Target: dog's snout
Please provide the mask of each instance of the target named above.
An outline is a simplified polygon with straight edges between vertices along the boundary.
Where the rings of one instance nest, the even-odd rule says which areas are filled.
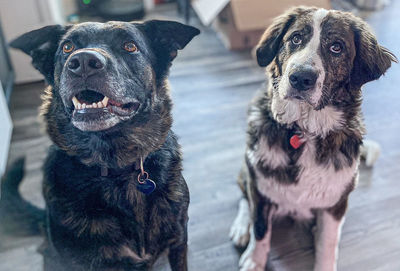
[[[310,69],[302,69],[294,72],[289,76],[289,80],[292,87],[300,91],[304,91],[309,89],[313,87],[315,85],[318,75],[314,70]]]
[[[72,56],[69,60],[67,64],[68,70],[76,75],[83,77],[87,77],[95,74],[104,69],[106,64],[106,60],[104,56],[97,52],[93,51],[85,51],[83,52],[79,52]]]

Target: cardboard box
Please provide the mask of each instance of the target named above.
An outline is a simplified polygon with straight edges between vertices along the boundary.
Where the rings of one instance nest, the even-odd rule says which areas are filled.
[[[290,7],[302,5],[309,6],[315,6],[330,9],[330,0],[194,0],[192,5],[197,14],[204,25],[210,25],[212,22],[213,28],[217,31],[227,48],[232,49],[246,49],[254,47],[258,42],[259,38],[265,29],[271,24],[272,20]]]
[[[236,28],[233,14],[231,9],[229,5],[220,12],[217,18],[212,24],[213,29],[216,31],[219,37],[227,48],[231,50],[239,50],[248,49],[254,47],[258,42],[264,30],[260,29],[253,30],[241,31]]]

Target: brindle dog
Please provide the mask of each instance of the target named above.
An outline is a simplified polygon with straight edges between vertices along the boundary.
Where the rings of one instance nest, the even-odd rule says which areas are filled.
[[[148,270],[163,251],[169,249],[169,259],[172,270],[187,270],[187,231],[189,192],[182,174],[180,146],[175,135],[171,130],[171,102],[167,77],[172,60],[177,56],[177,50],[181,50],[199,33],[198,29],[175,22],[154,20],[141,23],[112,22],[102,23],[84,23],[72,26],[48,26],[25,34],[13,41],[10,45],[32,56],[32,63],[45,77],[50,86],[44,92],[41,114],[44,118],[48,134],[53,142],[44,166],[43,192],[46,203],[46,236],[43,248],[44,270],[114,270]],[[19,182],[6,180],[4,192],[10,191],[17,195],[15,187]],[[39,214],[31,221],[38,221]]]

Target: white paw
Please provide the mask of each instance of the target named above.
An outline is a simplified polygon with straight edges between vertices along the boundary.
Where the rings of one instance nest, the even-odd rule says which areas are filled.
[[[247,200],[243,199],[242,199],[239,206],[239,210],[237,216],[234,221],[231,227],[229,235],[234,244],[238,247],[244,247],[248,244],[250,236],[249,233],[250,218],[248,209],[248,205]]]
[[[365,160],[365,162],[368,167],[372,167],[375,163],[376,161],[379,157],[381,150],[380,146],[377,142],[369,140],[363,140],[363,144],[361,147],[361,155]]]
[[[231,227],[230,232],[230,237],[234,244],[238,247],[244,247],[248,245],[250,235],[249,234],[249,225],[248,223],[244,223],[238,216]]]
[[[264,271],[265,269],[265,263],[257,263],[257,262],[253,260],[251,253],[248,253],[247,249],[242,255],[239,261],[239,270],[242,271]]]

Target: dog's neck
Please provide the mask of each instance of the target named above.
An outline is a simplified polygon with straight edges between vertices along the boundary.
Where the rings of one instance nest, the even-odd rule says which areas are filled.
[[[319,110],[316,110],[305,102],[292,99],[282,99],[278,94],[276,89],[270,84],[268,91],[269,100],[271,101],[271,111],[275,120],[280,123],[291,127],[294,125],[298,126],[301,131],[306,134],[317,136],[325,137],[331,132],[340,130],[346,125],[346,120],[343,112],[331,105],[328,105]]]
[[[99,169],[99,175],[103,177],[118,176],[125,175],[129,175],[135,172],[135,173],[140,171],[140,160],[137,160],[136,162],[130,165],[126,166],[122,168],[112,168],[105,166],[100,166]]]

